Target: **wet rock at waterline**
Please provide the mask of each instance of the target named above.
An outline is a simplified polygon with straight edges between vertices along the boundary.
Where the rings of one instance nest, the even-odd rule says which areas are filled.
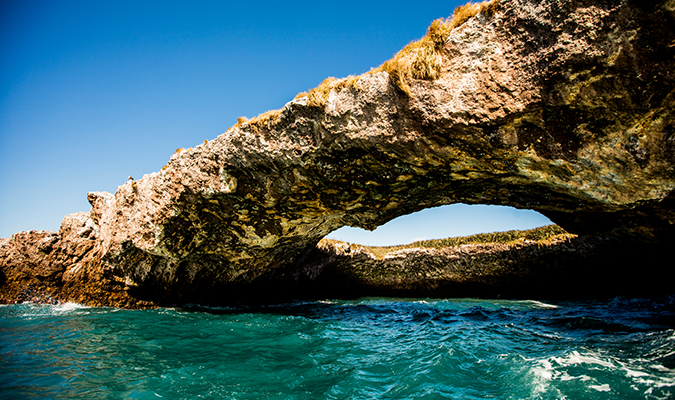
[[[395,58],[363,76],[327,81],[308,93],[299,95],[282,108],[249,120],[243,119],[216,139],[175,154],[161,171],[121,185],[115,194],[90,192],[91,213],[75,217],[78,229],[61,229],[61,233],[20,233],[0,243],[4,293],[25,283],[57,282],[61,296],[82,296],[84,302],[135,304],[140,300],[156,303],[231,302],[257,288],[261,294],[291,298],[322,237],[344,225],[372,229],[392,219],[424,208],[459,202],[503,205],[538,210],[570,232],[610,241],[618,252],[632,244],[656,250],[668,246],[674,235],[673,189],[675,185],[675,2],[609,2],[504,0],[476,8],[469,19],[432,24],[426,37],[402,50]],[[514,249],[524,261],[529,252]]]
[[[126,307],[138,307],[148,305],[147,303],[129,296],[120,281],[120,277],[103,261],[99,238],[99,227],[90,217],[89,213],[82,212],[69,215],[63,219],[59,232],[39,231],[19,232],[6,239],[0,239],[0,303],[5,303],[29,301],[40,303],[55,303],[61,301],[74,301],[91,305],[110,305]]]

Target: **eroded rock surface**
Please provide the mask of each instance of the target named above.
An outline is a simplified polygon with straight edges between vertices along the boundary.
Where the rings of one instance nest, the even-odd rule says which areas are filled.
[[[673,190],[675,185],[675,2],[504,0],[489,13],[480,13],[448,33],[434,57],[441,71],[434,79],[408,79],[404,89],[384,69],[322,86],[322,90],[299,96],[281,109],[238,124],[214,140],[173,155],[164,170],[121,185],[115,194],[89,193],[92,208],[88,222],[96,234],[87,256],[91,264],[53,262],[39,270],[50,276],[61,273],[65,282],[81,273],[105,277],[134,297],[162,303],[226,302],[255,282],[281,282],[297,275],[321,238],[343,225],[372,229],[396,217],[429,207],[459,202],[508,205],[540,211],[571,232],[666,245],[674,238]],[[55,237],[47,233],[25,233],[34,237],[2,243],[4,270],[22,271],[30,267],[21,254],[40,252],[38,245],[19,251],[19,243],[48,243]]]
[[[65,301],[73,301],[91,305],[112,305],[126,307],[142,307],[150,305],[128,295],[120,281],[120,277],[114,275],[114,269],[104,264],[98,238],[99,228],[90,217],[88,213],[81,212],[64,217],[59,232],[43,231],[19,232],[10,238],[0,239],[0,303],[29,301],[41,303],[53,303]]]
[[[314,297],[398,296],[403,297],[466,297],[532,299],[576,299],[614,297],[618,295],[641,296],[658,296],[672,293],[672,283],[664,277],[663,251],[655,251],[654,246],[645,243],[629,245],[601,235],[563,235],[545,243],[529,240],[522,240],[509,243],[475,243],[439,248],[411,248],[398,250],[381,257],[366,248],[341,242],[322,240],[306,262],[303,289],[311,290]]]

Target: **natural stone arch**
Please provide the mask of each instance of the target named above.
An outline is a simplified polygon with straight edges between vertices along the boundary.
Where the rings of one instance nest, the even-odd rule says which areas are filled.
[[[672,213],[668,198],[675,185],[673,163],[675,156],[673,49],[673,13],[666,4],[643,8],[618,1],[597,5],[593,2],[542,3],[536,8],[524,0],[502,1],[496,13],[477,15],[448,33],[438,53],[441,74],[432,80],[408,78],[406,91],[395,85],[391,71],[375,72],[343,80],[329,80],[307,95],[300,95],[281,109],[248,121],[244,119],[216,139],[174,155],[162,171],[122,185],[114,196],[90,195],[108,263],[121,270],[128,284],[172,294],[216,290],[268,276],[298,273],[303,255],[328,233],[344,225],[372,229],[396,217],[429,207],[458,202],[507,205],[538,210],[571,231],[640,234],[653,241],[671,233]]]
[[[306,252],[328,233],[344,225],[371,229],[401,215],[434,206],[458,202],[508,205],[537,210],[574,232],[640,233],[651,241],[671,232],[672,213],[668,198],[674,187],[675,140],[672,11],[664,4],[646,10],[620,1],[584,5],[579,2],[543,3],[535,8],[525,1],[503,1],[496,13],[477,15],[448,33],[438,52],[441,73],[432,80],[408,78],[406,89],[396,85],[391,71],[379,71],[343,80],[329,80],[307,95],[300,95],[281,109],[238,124],[214,140],[174,155],[162,171],[122,185],[113,197],[90,194],[108,263],[121,270],[128,284],[143,287],[156,294],[218,291],[261,278],[296,273]]]
[[[115,194],[90,193],[91,216],[97,227],[98,273],[124,284],[133,295],[161,302],[223,302],[249,289],[253,283],[272,286],[316,275],[307,262],[321,237],[344,225],[372,229],[394,218],[429,207],[455,203],[507,205],[539,211],[572,232],[630,237],[653,242],[672,239],[675,144],[675,22],[672,2],[667,1],[643,6],[619,0],[602,2],[504,0],[448,31],[436,26],[422,44],[410,45],[389,64],[361,76],[327,81],[309,93],[299,95],[283,107],[250,120],[242,119],[218,138],[174,155],[163,170],[121,185]],[[415,68],[428,64],[434,73],[418,74]]]

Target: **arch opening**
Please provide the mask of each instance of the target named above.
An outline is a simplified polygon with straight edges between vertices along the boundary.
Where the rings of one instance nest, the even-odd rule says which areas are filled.
[[[512,230],[526,230],[552,224],[551,220],[537,211],[504,206],[477,204],[472,205],[461,203],[429,208],[396,218],[372,231],[351,227],[343,227],[329,234],[325,238],[369,246],[386,246],[410,244],[417,241],[466,236],[483,233],[502,232]]]

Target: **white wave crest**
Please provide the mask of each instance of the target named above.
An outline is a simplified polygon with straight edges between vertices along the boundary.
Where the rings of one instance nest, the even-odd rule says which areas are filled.
[[[54,306],[54,310],[58,312],[67,312],[75,310],[82,309],[90,308],[90,307],[77,303],[71,302],[67,302]]]

